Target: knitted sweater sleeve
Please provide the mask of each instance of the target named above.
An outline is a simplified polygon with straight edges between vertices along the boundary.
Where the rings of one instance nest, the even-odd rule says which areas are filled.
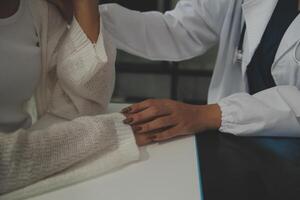
[[[100,25],[101,29],[96,43],[92,43],[88,38],[75,18],[70,25],[66,25],[66,23],[52,6],[49,4],[49,16],[47,52],[48,62],[48,89],[51,97],[48,111],[57,116],[67,119],[73,119],[80,116],[101,114],[105,113],[113,92],[115,77],[115,65],[116,49],[113,44],[111,37],[103,32],[102,21]]]
[[[102,166],[99,166],[99,171],[104,173],[114,168],[132,161],[138,160],[139,156],[139,152],[134,139],[131,129],[122,123],[124,117],[120,114],[111,114],[107,115],[102,115],[91,117],[83,117],[70,121],[56,122],[46,128],[33,130],[20,130],[10,134],[0,133],[0,196],[7,193],[14,191],[58,173],[95,154],[100,155],[110,154],[110,152],[114,152],[114,164]]]

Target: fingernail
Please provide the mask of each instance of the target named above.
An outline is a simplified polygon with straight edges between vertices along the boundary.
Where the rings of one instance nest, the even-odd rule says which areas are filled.
[[[133,122],[133,118],[127,118],[129,119],[125,119],[123,122],[123,123],[128,124],[132,123]]]
[[[129,107],[125,108],[120,112],[124,113],[127,113],[131,111],[132,109]]]
[[[134,132],[138,132],[142,130],[142,128],[140,127],[135,127],[133,128]]]

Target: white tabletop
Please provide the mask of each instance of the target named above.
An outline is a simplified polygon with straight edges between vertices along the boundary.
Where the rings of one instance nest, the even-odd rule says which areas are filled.
[[[135,163],[117,171],[85,182],[30,199],[31,200],[97,200],[101,199],[106,200],[201,200],[201,185],[199,179],[199,175],[195,137],[190,137],[162,144],[157,144],[146,147],[142,151],[145,159],[137,163]],[[110,111],[119,111],[124,105],[112,104]]]

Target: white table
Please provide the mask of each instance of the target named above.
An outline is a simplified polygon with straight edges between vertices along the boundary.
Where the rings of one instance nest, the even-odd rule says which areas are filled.
[[[202,200],[201,185],[199,179],[199,169],[195,140],[194,136],[186,138],[162,144],[157,144],[149,146],[144,150],[148,154],[143,161],[130,165],[118,171],[69,187],[29,199],[32,200]],[[111,104],[110,112],[118,111],[127,105],[117,104]]]

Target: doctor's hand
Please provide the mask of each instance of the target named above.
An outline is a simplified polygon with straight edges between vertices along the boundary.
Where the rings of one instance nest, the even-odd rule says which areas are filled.
[[[147,100],[143,102],[135,104],[123,110],[122,112],[126,117],[125,124],[131,125],[136,137],[138,145],[144,145],[153,142],[161,142],[176,137],[198,133],[209,130],[215,130],[220,128],[221,124],[221,112],[220,108],[217,104],[209,105],[192,105],[170,100]]]

